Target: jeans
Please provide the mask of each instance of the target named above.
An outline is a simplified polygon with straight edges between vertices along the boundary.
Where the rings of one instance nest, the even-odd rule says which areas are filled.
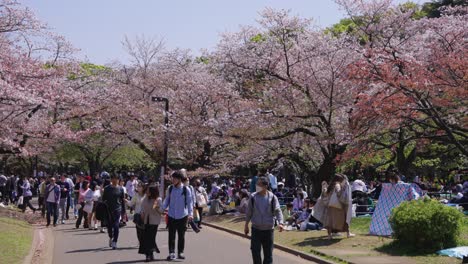
[[[76,196],[73,200],[74,215],[75,217],[78,216],[78,209],[77,211],[76,207],[78,203],[78,199]]]
[[[311,222],[307,223],[307,227],[306,230],[320,230],[324,227],[319,223],[315,223],[317,222],[309,223]]]
[[[108,236],[113,239],[113,242],[117,242],[118,241],[119,233],[119,226],[121,213],[120,210],[116,210],[112,212],[111,213],[110,222],[108,225]]]
[[[57,224],[58,214],[58,204],[56,203],[50,202],[46,202],[47,210],[47,225],[50,225],[51,217],[52,214],[53,216],[53,224],[55,225]]]
[[[61,198],[59,204],[60,209],[61,213],[61,221],[63,221],[69,217],[67,217],[68,215],[66,211],[66,207],[67,199],[65,198]]]
[[[261,251],[263,247],[264,258],[263,264],[269,264],[273,263],[273,255],[272,257],[273,252],[274,230],[259,230],[252,227],[251,244],[251,249],[253,261],[254,264],[262,264]]]
[[[185,244],[185,233],[187,229],[187,221],[188,217],[185,217],[180,219],[176,219],[169,217],[168,225],[169,229],[169,253],[175,253],[175,245],[176,233],[177,231],[178,239],[178,253],[180,254],[184,252]]]

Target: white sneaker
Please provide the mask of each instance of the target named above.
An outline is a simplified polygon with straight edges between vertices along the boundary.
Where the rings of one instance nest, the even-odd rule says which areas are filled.
[[[63,220],[60,222],[63,224],[65,224],[65,221]]]
[[[94,224],[94,230],[97,230],[98,228],[97,224]]]

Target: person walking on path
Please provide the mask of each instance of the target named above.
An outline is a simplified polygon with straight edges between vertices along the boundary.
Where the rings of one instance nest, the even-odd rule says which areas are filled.
[[[134,209],[133,222],[135,223],[135,227],[138,241],[140,246],[143,242],[143,235],[145,231],[143,222],[141,216],[141,207],[142,201],[145,196],[147,190],[147,186],[142,182],[139,182],[136,189],[137,190],[135,194],[130,201],[128,205]]]
[[[67,195],[66,207],[66,211],[65,216],[66,216],[66,220],[69,220],[69,210],[72,204],[72,195],[74,188],[74,184],[72,180],[67,176],[69,175],[63,175],[62,177],[62,181],[65,182],[67,182],[69,186],[69,189]]]
[[[251,251],[254,264],[261,264],[262,262],[261,253],[262,247],[264,256],[263,264],[268,264],[273,263],[273,252],[274,238],[275,216],[278,223],[279,231],[282,232],[284,228],[283,225],[283,217],[278,199],[272,192],[268,191],[269,185],[267,177],[259,177],[256,186],[256,192],[251,195],[247,208],[246,217],[246,221],[244,231],[245,235],[249,235],[249,223],[252,222]]]
[[[200,179],[195,180],[195,190],[196,206],[196,210],[198,210],[199,216],[198,228],[202,228],[203,211],[206,206],[207,208],[208,199],[209,201],[207,192],[204,187],[202,187]]]
[[[46,205],[45,196],[47,183],[45,178],[44,177],[40,177],[40,182],[38,190],[39,194],[38,195],[38,202],[39,208],[37,208],[41,210],[41,217],[44,218],[46,213]]]
[[[70,186],[68,182],[66,180],[65,176],[61,176],[61,180],[58,183],[58,184],[60,188],[60,199],[59,206],[61,213],[61,224],[65,224],[65,219],[68,219],[67,208],[66,210],[67,204],[67,202],[70,191]]]
[[[159,188],[155,185],[151,185],[148,189],[146,196],[143,199],[141,203],[141,215],[143,222],[144,226],[144,230],[141,242],[139,248],[139,254],[146,254],[146,261],[148,262],[154,260],[153,252],[160,253],[160,251],[156,243],[156,238],[158,227],[161,222],[162,206],[162,200],[159,196]]]
[[[79,191],[78,204],[76,205],[80,208],[78,208],[78,216],[75,227],[78,229],[80,226],[83,219],[84,224],[83,225],[84,229],[89,228],[88,217],[88,213],[84,210],[85,204],[85,197],[89,190],[89,182],[85,180],[81,183],[81,188]]]
[[[117,243],[119,235],[119,224],[121,215],[124,208],[124,192],[123,188],[119,184],[119,179],[118,175],[114,174],[111,177],[111,184],[107,186],[104,190],[102,201],[107,205],[108,210],[110,214],[110,220],[108,225],[109,247],[115,250],[117,247]]]
[[[37,209],[31,204],[32,195],[31,186],[29,181],[29,177],[25,178],[22,178],[22,181],[20,186],[20,181],[18,184],[22,192],[23,200],[22,208],[23,214],[26,210],[26,207],[28,207],[35,213]]]
[[[56,184],[56,179],[52,176],[49,181],[49,183],[46,187],[46,191],[45,195],[47,211],[47,227],[50,226],[51,218],[51,213],[53,216],[53,226],[55,227],[57,224],[57,222],[59,214],[58,209],[58,205],[60,201],[60,186]]]
[[[172,185],[168,189],[166,197],[163,204],[163,210],[169,208],[168,212],[169,242],[169,255],[167,258],[168,262],[176,259],[175,252],[175,245],[176,231],[178,235],[178,259],[185,259],[184,251],[185,247],[185,234],[187,226],[187,221],[193,221],[193,199],[190,190],[182,184],[184,176],[180,171],[177,171],[172,174]]]

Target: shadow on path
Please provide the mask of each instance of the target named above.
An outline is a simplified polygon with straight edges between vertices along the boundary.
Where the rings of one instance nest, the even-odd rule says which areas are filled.
[[[123,261],[109,262],[105,264],[123,264],[140,263],[144,263],[145,261],[144,259],[140,259],[138,260],[127,261]],[[150,262],[167,262],[167,260],[165,259],[156,259],[152,261]],[[181,260],[173,260],[172,263],[179,263],[184,262]]]
[[[135,250],[139,247],[121,247],[120,249],[118,246],[116,250],[106,247],[102,247],[100,248],[86,249],[82,249],[70,251],[64,252],[68,254],[73,253],[93,252],[110,251],[114,251],[131,250]]]

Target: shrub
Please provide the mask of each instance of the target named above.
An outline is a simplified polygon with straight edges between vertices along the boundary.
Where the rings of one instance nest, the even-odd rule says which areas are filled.
[[[417,200],[403,203],[392,211],[390,222],[394,232],[394,236],[398,245],[407,247],[419,252],[433,252],[438,250],[455,246],[460,233],[463,218],[463,214],[454,208],[442,204],[437,201],[429,199]]]

